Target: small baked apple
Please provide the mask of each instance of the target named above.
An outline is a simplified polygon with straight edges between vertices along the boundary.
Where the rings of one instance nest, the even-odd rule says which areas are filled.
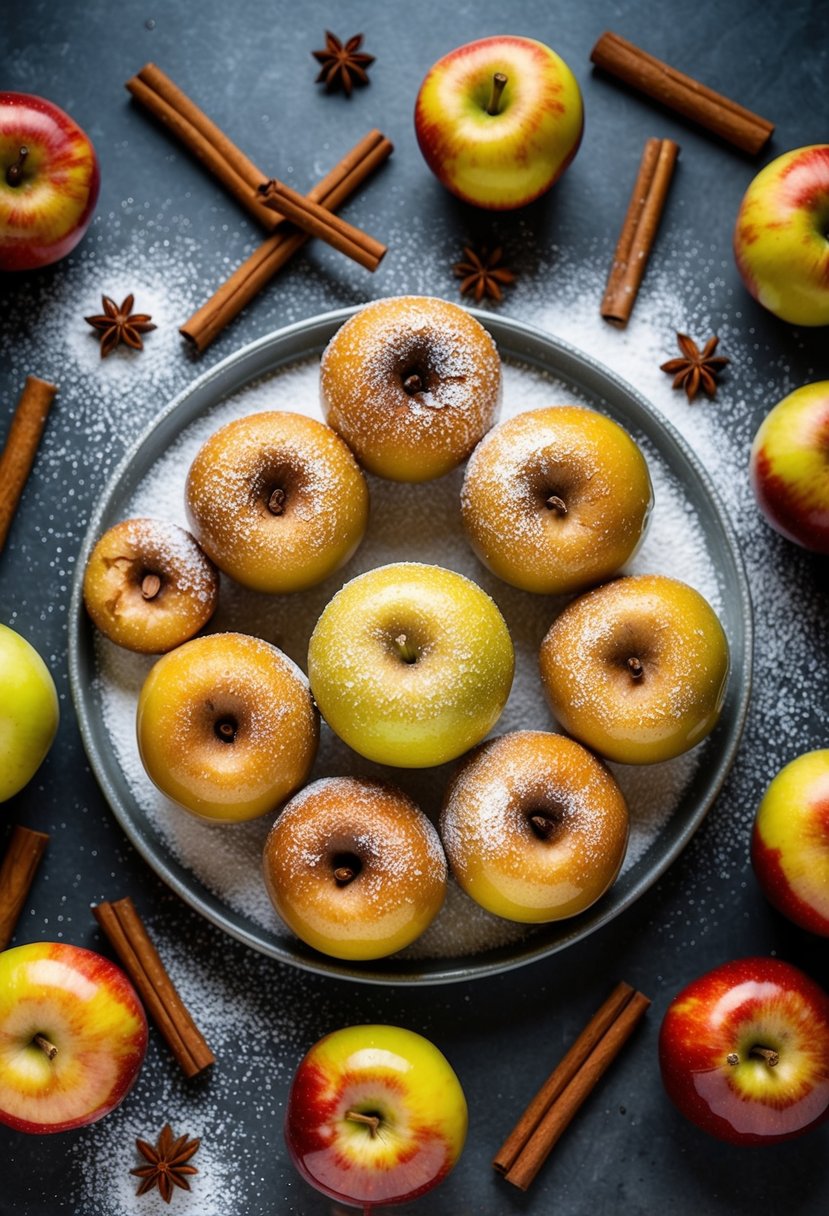
[[[404,792],[382,781],[344,777],[317,780],[296,794],[281,811],[266,841],[263,860],[266,885],[277,913],[299,938],[324,953],[342,959],[376,959],[401,950],[422,934],[440,910],[446,892],[446,861],[438,834],[429,819]]]
[[[620,868],[628,842],[629,818],[625,799],[610,771],[586,749],[564,736],[538,731],[523,731],[502,736],[483,744],[464,760],[447,788],[439,827],[454,876],[469,896],[492,913],[519,922],[542,923],[573,916],[591,906],[612,884]]]
[[[449,52],[430,69],[419,90],[415,108],[415,127],[418,143],[428,166],[446,188],[465,201],[489,209],[513,209],[525,205],[547,191],[568,166],[578,150],[583,130],[583,107],[578,83],[566,63],[549,47],[533,38],[503,35],[481,39]]]
[[[418,563],[397,563],[366,572],[345,585],[324,610],[310,639],[308,657],[309,680],[316,703],[329,726],[356,752],[379,763],[411,768],[433,766],[455,758],[480,741],[496,723],[509,696],[514,670],[514,652],[506,624],[493,600],[475,583],[454,571]]]
[[[468,1121],[466,1100],[456,1074],[436,1046],[411,1030],[387,1025],[358,1025],[337,1030],[318,1041],[299,1064],[289,1095],[285,1126],[286,1144],[299,1172],[315,1188],[331,1198],[370,1211],[379,1206],[406,1202],[426,1193],[444,1180],[456,1163],[464,1146]]]
[[[768,1144],[797,1137],[824,1121],[829,1111],[829,999],[821,988],[797,968],[774,958],[750,958],[727,963],[692,981],[670,1004],[661,1026],[659,1042],[660,1067],[666,1092],[681,1112],[706,1133],[738,1145]]]
[[[622,577],[577,597],[556,619],[542,642],[540,653],[541,676],[554,716],[568,733],[609,760],[635,764],[648,764],[676,757],[702,741],[717,724],[725,694],[729,669],[729,647],[718,617],[701,594],[680,581],[659,574]]]
[[[752,833],[751,859],[755,874],[767,898],[782,913],[802,928],[829,937],[829,749],[819,749],[801,755],[786,765],[771,782],[758,808]]]
[[[315,757],[318,741],[318,719],[304,675],[296,665],[276,647],[254,636],[225,632],[193,639],[159,659],[150,671],[141,690],[137,710],[137,732],[140,755],[149,777],[166,796],[200,817],[220,822],[236,822],[257,817],[275,809],[307,780]]]
[[[0,1122],[20,1132],[45,1133],[71,1130],[98,1121],[120,1104],[137,1078],[147,1048],[147,1023],[140,1001],[123,971],[103,956],[67,943],[35,942],[0,952]]]
[[[468,463],[461,495],[463,524],[476,556],[495,574],[517,588],[541,594],[570,594],[614,575],[636,551],[644,535],[654,496],[646,462],[636,442],[615,422],[596,411],[576,406],[560,406],[523,412],[498,425],[479,443]]]
[[[751,483],[759,505],[769,524],[789,540],[818,553],[829,554],[829,379],[800,387],[779,402],[768,414],[758,429],[752,445],[750,460]]]

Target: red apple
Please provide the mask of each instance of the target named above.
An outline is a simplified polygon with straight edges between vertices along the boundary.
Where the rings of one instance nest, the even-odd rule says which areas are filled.
[[[827,229],[829,218],[829,147],[829,143],[799,148],[783,154],[764,167],[750,184],[740,206],[733,239],[737,266],[750,293],[777,317],[796,325],[817,326],[829,324],[829,243]]]
[[[797,1137],[823,1121],[829,1112],[829,998],[819,986],[795,967],[771,958],[750,958],[724,964],[693,981],[671,1002],[661,1026],[659,1056],[663,1082],[670,1098],[689,1120],[713,1136],[737,1144],[766,1144]]]
[[[463,200],[488,209],[511,209],[523,206],[547,191],[567,167],[579,148],[583,129],[583,110],[579,86],[568,66],[551,48],[534,39],[512,36],[485,38],[453,50],[432,66],[421,86],[415,105],[415,131],[424,159],[443,185]]]
[[[829,379],[802,386],[787,396],[772,409],[759,428],[753,442],[750,459],[750,477],[757,501],[769,523],[786,538],[814,552],[829,554]]]
[[[99,169],[95,151],[87,135],[68,114],[52,103],[34,95],[0,91],[0,271],[33,269],[51,264],[66,256],[79,242],[89,226],[99,191]]]
[[[0,954],[0,1122],[22,1132],[47,1133],[74,1129],[99,1120],[119,1105],[134,1083],[144,1058],[147,1044],[147,1023],[140,1001],[125,974],[109,960],[89,950],[64,943],[39,942],[16,947]]]
[[[308,1182],[329,1197],[370,1210],[374,1206],[405,1202],[431,1189],[444,1179],[461,1155],[467,1128],[467,1106],[459,1081],[443,1055],[431,1042],[411,1031],[392,1026],[361,1025],[340,1029],[318,1041],[299,1065],[289,1096],[285,1128],[286,1143],[299,1171]]]
[[[785,766],[771,782],[758,808],[752,836],[751,859],[756,876],[766,896],[775,907],[798,926],[829,938],[829,748],[803,754]]]

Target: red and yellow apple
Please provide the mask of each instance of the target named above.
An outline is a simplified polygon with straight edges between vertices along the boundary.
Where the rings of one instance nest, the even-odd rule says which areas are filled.
[[[27,270],[48,265],[66,256],[80,242],[90,223],[98,195],[100,178],[97,157],[89,138],[70,116],[51,102],[34,95],[0,91],[0,271]]]
[[[459,1080],[442,1053],[427,1039],[407,1029],[383,1025],[358,1025],[335,1031],[317,1042],[299,1064],[289,1096],[285,1127],[286,1144],[299,1171],[316,1189],[336,1200],[371,1210],[374,1206],[406,1202],[432,1189],[448,1175],[462,1153],[467,1127],[467,1106]]]
[[[147,1023],[141,1003],[122,969],[97,953],[65,943],[39,942],[16,947],[0,954],[0,1122],[22,1132],[41,1133],[65,1131],[98,1121],[119,1105],[133,1085],[143,1061],[147,1044]]]
[[[465,201],[489,209],[512,209],[523,206],[546,192],[564,171],[578,151],[583,129],[583,109],[579,86],[569,67],[551,48],[534,39],[507,35],[486,38],[457,48],[434,64],[422,83],[415,105],[415,130],[420,149],[431,170],[450,191]]]
[[[755,874],[767,898],[782,913],[802,928],[829,937],[829,749],[819,749],[799,756],[784,767],[771,782],[758,808],[752,835],[751,859]]]
[[[358,753],[376,762],[411,768],[429,767],[455,758],[482,740],[500,716],[511,688],[515,655],[507,627],[495,603],[478,585],[454,571],[419,563],[397,563],[366,572],[346,584],[324,609],[309,641],[308,670],[313,697],[330,728]]]
[[[793,1138],[820,1124],[829,1115],[829,999],[824,991],[799,969],[773,958],[751,958],[727,963],[696,979],[674,998],[665,1015],[660,1031],[659,1056],[663,1083],[674,1104],[692,1122],[715,1137],[737,1144],[768,1144]]]
[[[0,802],[7,800],[22,789],[34,775],[52,744],[59,722],[59,703],[53,679],[43,659],[27,640],[6,625],[0,624]]]
[[[750,479],[759,505],[770,525],[788,539],[808,549],[825,554],[829,553],[829,379],[805,385],[795,390],[776,405],[765,418],[755,436],[750,455]]]
[[[829,325],[829,143],[799,148],[783,154],[764,167],[751,182],[740,205],[733,240],[737,266],[748,290],[760,303],[782,320],[801,326]]]

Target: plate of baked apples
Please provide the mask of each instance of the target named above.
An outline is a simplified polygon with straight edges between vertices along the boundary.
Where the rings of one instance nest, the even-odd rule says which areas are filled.
[[[154,870],[202,915],[254,948],[303,968],[376,983],[461,981],[527,963],[569,946],[625,911],[677,858],[717,797],[738,748],[750,691],[752,632],[748,586],[733,531],[704,467],[668,422],[613,371],[539,329],[428,297],[397,297],[313,318],[254,342],[204,374],[162,411],[112,475],[89,524],[72,592],[70,659],[73,693],[90,762],[121,827]]]

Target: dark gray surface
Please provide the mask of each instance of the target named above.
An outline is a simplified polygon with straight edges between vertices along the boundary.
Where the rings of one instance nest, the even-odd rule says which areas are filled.
[[[88,512],[124,447],[160,407],[204,367],[282,323],[393,290],[453,295],[451,277],[431,278],[436,255],[448,262],[468,236],[503,239],[526,280],[538,274],[553,243],[575,261],[609,257],[641,144],[651,134],[675,135],[683,155],[648,283],[682,242],[695,241],[707,254],[687,285],[689,314],[728,328],[736,375],[707,416],[726,442],[746,445],[767,408],[794,385],[829,375],[825,331],[796,331],[763,314],[742,291],[729,254],[733,214],[755,166],[588,71],[588,50],[603,28],[613,28],[777,121],[773,153],[825,139],[826,20],[818,3],[644,4],[459,3],[386,4],[134,3],[26,4],[13,0],[0,27],[4,87],[42,93],[66,107],[90,133],[102,158],[103,184],[95,225],[74,256],[57,269],[3,282],[0,381],[3,430],[27,370],[58,380],[63,390],[40,461],[0,563],[0,618],[30,637],[55,671],[64,714],[57,743],[35,782],[3,808],[4,817],[54,834],[16,940],[56,937],[100,948],[88,903],[130,892],[151,921],[187,988],[217,993],[201,1010],[221,1048],[220,1071],[203,1091],[187,1087],[156,1040],[139,1086],[121,1110],[95,1129],[41,1140],[0,1131],[0,1213],[44,1216],[60,1209],[96,1216],[155,1209],[121,1201],[120,1177],[132,1164],[130,1135],[157,1133],[164,1116],[205,1139],[205,1151],[224,1159],[225,1194],[218,1196],[206,1165],[193,1201],[173,1204],[198,1215],[331,1212],[331,1205],[302,1186],[286,1160],[278,1125],[292,1069],[304,1049],[322,1032],[360,1019],[399,1022],[432,1036],[455,1064],[470,1100],[471,1122],[467,1152],[446,1186],[410,1209],[444,1215],[555,1211],[568,1214],[819,1213],[829,1206],[826,1130],[773,1150],[734,1150],[686,1125],[662,1095],[654,1055],[659,1018],[675,990],[725,958],[775,951],[827,984],[826,946],[783,922],[763,903],[747,862],[748,825],[764,786],[784,761],[827,740],[825,565],[759,526],[745,495],[734,515],[752,577],[758,625],[756,694],[743,749],[716,807],[691,845],[661,883],[614,923],[566,954],[507,976],[443,990],[372,990],[291,971],[236,944],[182,906],[131,851],[105,804],[85,761],[69,698],[65,666],[68,583]],[[70,380],[64,338],[98,302],[76,294],[92,269],[123,263],[143,239],[155,250],[167,239],[172,286],[195,309],[220,276],[252,248],[254,228],[188,158],[126,100],[122,82],[148,59],[158,61],[255,158],[303,186],[372,125],[380,125],[397,144],[393,162],[346,214],[379,236],[396,230],[397,243],[373,280],[316,249],[298,263],[199,361],[182,348],[165,367],[137,362],[117,416],[97,394],[96,369]],[[424,70],[451,46],[506,29],[548,40],[574,68],[584,91],[587,125],[584,147],[558,190],[520,215],[493,218],[453,203],[424,170],[411,133],[411,107]],[[619,976],[652,994],[655,1006],[633,1045],[616,1063],[526,1198],[492,1178],[487,1161],[538,1081]],[[370,87],[349,102],[314,90],[310,52],[327,26],[344,35],[364,29],[367,49],[378,56]]]

